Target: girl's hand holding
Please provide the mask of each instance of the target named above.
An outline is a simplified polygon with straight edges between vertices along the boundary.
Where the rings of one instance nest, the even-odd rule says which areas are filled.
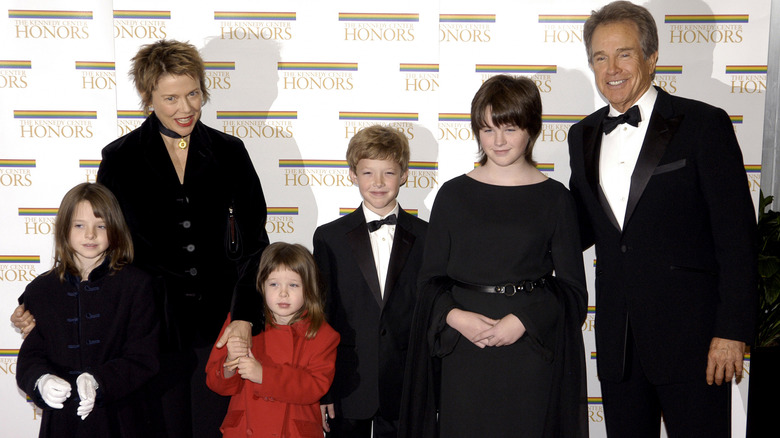
[[[463,335],[467,339],[480,348],[483,348],[489,345],[486,339],[478,339],[480,334],[492,328],[498,321],[477,313],[458,309],[453,309],[448,314],[446,319],[448,324]]]
[[[523,336],[526,331],[524,324],[513,314],[509,314],[502,318],[492,327],[478,334],[470,339],[473,343],[484,343],[488,346],[492,346],[496,347],[510,345],[514,343]]]
[[[263,377],[262,370],[262,364],[256,360],[250,349],[248,357],[241,357],[237,359],[238,361],[237,370],[241,378],[251,381],[258,384],[262,384]]]

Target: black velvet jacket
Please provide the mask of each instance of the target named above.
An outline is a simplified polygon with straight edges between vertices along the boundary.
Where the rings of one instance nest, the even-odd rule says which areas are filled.
[[[266,205],[260,182],[249,156],[241,140],[208,127],[198,121],[191,135],[183,185],[179,180],[159,132],[159,121],[153,113],[139,128],[116,140],[103,149],[97,180],[108,187],[117,197],[132,234],[135,251],[135,263],[156,278],[158,304],[164,313],[164,330],[171,348],[175,348],[177,343],[207,345],[214,342],[227,312],[232,309],[233,319],[250,320],[256,328],[262,328],[262,302],[255,287],[255,278],[260,254],[269,242],[265,229]],[[231,251],[230,239],[239,241],[238,251]],[[234,237],[231,237],[230,210],[235,222]]]

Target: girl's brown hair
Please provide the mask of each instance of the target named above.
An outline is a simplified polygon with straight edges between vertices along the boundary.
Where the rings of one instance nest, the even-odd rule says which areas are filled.
[[[81,183],[68,191],[62,199],[55,222],[54,230],[55,250],[55,261],[52,271],[59,276],[60,281],[64,281],[67,272],[77,277],[81,275],[75,259],[75,250],[70,244],[70,232],[75,211],[80,202],[85,201],[89,203],[96,218],[101,218],[105,222],[108,244],[105,256],[109,261],[109,269],[118,271],[133,261],[133,245],[131,236],[118,202],[112,193],[103,185],[96,183]]]
[[[272,272],[278,269],[286,269],[294,272],[301,277],[303,290],[304,304],[302,308],[294,314],[290,321],[290,325],[304,318],[309,320],[310,325],[306,335],[307,340],[314,338],[325,319],[323,302],[320,291],[317,267],[311,254],[303,245],[277,242],[268,246],[263,252],[260,262],[256,286],[259,292],[263,295],[263,285]],[[263,299],[265,316],[267,324],[276,325],[273,315]]]
[[[534,144],[541,131],[542,123],[542,107],[541,96],[536,85],[531,79],[524,77],[514,77],[506,75],[496,75],[485,81],[473,98],[471,106],[471,126],[478,143],[479,165],[486,165],[487,159],[479,139],[479,131],[488,125],[485,119],[488,108],[491,112],[491,121],[494,126],[513,125],[526,131],[529,136],[529,143],[526,147],[524,157],[526,161],[532,165],[536,164],[532,157]]]

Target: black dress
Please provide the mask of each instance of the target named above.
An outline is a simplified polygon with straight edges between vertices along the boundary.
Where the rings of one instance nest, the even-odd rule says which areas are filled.
[[[512,297],[475,291],[455,285],[435,300],[430,319],[430,328],[433,335],[432,354],[441,358],[439,433],[441,437],[535,437],[550,436],[551,423],[560,416],[549,413],[559,402],[561,351],[565,318],[582,323],[586,313],[587,296],[574,201],[563,185],[551,179],[525,186],[498,186],[482,183],[463,174],[441,186],[432,210],[423,266],[420,276],[422,282],[441,276],[447,276],[457,281],[480,285],[493,285],[539,279],[554,273],[557,283],[565,286],[554,291],[552,287],[537,288],[531,293],[521,292]],[[454,307],[499,319],[512,312],[522,321],[528,331],[516,342],[509,346],[478,348],[445,323],[446,314]],[[581,332],[573,344],[582,345]],[[573,362],[580,364],[584,357],[576,358]]]

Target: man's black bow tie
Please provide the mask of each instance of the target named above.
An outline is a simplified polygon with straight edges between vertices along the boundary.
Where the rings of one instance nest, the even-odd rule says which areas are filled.
[[[370,232],[374,232],[380,228],[384,225],[397,225],[397,218],[395,214],[392,214],[383,219],[371,221],[367,223],[368,228]]]
[[[614,117],[607,116],[603,123],[603,130],[605,134],[608,134],[618,127],[621,123],[627,123],[635,127],[637,127],[641,119],[639,108],[635,105],[630,108],[629,110],[622,114]]]

